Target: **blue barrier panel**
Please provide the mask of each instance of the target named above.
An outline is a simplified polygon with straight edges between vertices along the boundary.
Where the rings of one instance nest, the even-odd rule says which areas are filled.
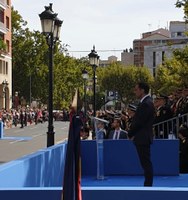
[[[105,140],[104,143],[104,174],[108,176],[109,175],[142,175],[143,171],[140,165],[139,161],[134,144],[129,140]],[[151,148],[151,155],[154,168],[154,175],[179,175],[179,140],[155,140]],[[96,166],[96,141],[82,141],[82,176],[96,176],[97,172],[96,171],[97,167]]]
[[[2,139],[4,135],[4,130],[3,123],[4,122],[0,121],[0,139]]]
[[[2,165],[0,167],[0,187],[50,187],[61,186],[63,181],[64,164],[66,148],[66,143],[56,145],[49,148],[43,149],[34,153],[30,155],[25,156],[21,158]]]
[[[66,148],[66,143],[56,145],[49,148],[43,149],[33,154],[25,156],[21,158],[0,166],[0,187],[53,187],[62,185],[63,178],[64,164]],[[128,140],[120,140],[116,141],[108,140],[104,142],[104,173],[106,176],[115,175],[140,175],[143,173],[139,163],[135,148],[132,142]],[[152,146],[152,159],[154,167],[154,175],[172,175],[174,176],[179,175],[179,169],[178,148],[179,140],[155,140]],[[95,176],[95,178],[97,174],[96,147],[96,141],[82,141],[82,176]]]
[[[139,187],[120,187],[120,181],[128,181],[128,186],[131,185],[130,181],[132,178],[132,184],[141,185],[143,181],[139,178],[139,183],[137,182],[138,176],[121,177],[124,175],[137,175],[142,174],[142,170],[140,166],[134,145],[131,141],[127,140],[106,140],[104,143],[104,156],[105,174],[109,177],[103,181],[98,181],[92,177],[90,179],[82,178],[82,185],[85,185],[89,187],[82,187],[83,200],[115,200],[118,196],[118,200],[130,199],[135,200],[140,200],[141,195],[146,200],[154,199],[155,200],[164,200],[168,199],[175,200],[187,200],[188,193],[187,184],[188,176],[175,176],[179,174],[178,168],[179,164],[178,154],[179,150],[179,140],[155,140],[152,146],[152,159],[154,166],[154,175],[165,175],[165,177],[155,177],[154,185],[166,185],[160,188],[155,187],[151,188]],[[33,154],[25,156],[21,158],[0,166],[0,199],[5,200],[19,199],[20,200],[39,200],[43,199],[48,200],[59,200],[61,195],[66,147],[66,143],[62,143],[39,151]],[[82,176],[89,177],[97,174],[96,147],[96,141],[82,141]],[[96,184],[99,184],[99,187],[92,187]],[[172,179],[166,176],[171,174]],[[110,175],[115,175],[118,177],[113,176],[110,179]]]

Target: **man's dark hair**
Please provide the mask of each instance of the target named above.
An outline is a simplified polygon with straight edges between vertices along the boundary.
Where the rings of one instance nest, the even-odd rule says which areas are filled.
[[[119,125],[121,125],[121,120],[118,118],[114,118],[114,122],[116,120]]]
[[[147,83],[143,82],[141,82],[137,83],[137,84],[140,89],[143,89],[145,94],[148,94],[149,92],[150,87],[149,86]]]

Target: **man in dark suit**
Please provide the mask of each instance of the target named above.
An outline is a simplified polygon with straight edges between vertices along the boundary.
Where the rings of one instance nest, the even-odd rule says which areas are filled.
[[[162,96],[162,95],[155,98],[154,103],[156,113],[155,115],[154,124],[159,124],[157,123],[163,122],[173,117],[173,116],[172,112],[169,106],[167,105],[165,97],[165,96]],[[169,134],[170,134],[170,130],[172,130],[172,124],[169,122],[165,122],[165,123],[155,126],[155,138],[168,138]]]
[[[112,127],[113,125],[114,130],[111,130],[108,137],[110,139],[116,140],[117,139],[127,139],[127,132],[121,129],[121,120],[117,118],[116,117],[113,121]]]
[[[152,100],[152,99],[149,94],[149,85],[145,83],[141,82],[137,84],[136,84],[134,92],[135,92],[136,97],[140,99],[140,102],[138,106],[134,116],[131,124],[130,129],[128,132],[128,137],[132,139],[134,141],[141,165],[144,171],[144,178],[145,176],[144,186],[152,186],[153,182],[153,168],[150,156],[150,146],[152,142],[153,138],[153,133],[152,128],[154,120],[155,112],[154,106]]]

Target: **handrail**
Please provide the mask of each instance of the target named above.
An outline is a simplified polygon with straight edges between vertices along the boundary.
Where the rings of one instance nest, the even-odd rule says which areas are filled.
[[[166,139],[169,138],[177,138],[178,136],[178,132],[181,124],[188,124],[188,112],[187,114],[179,115],[176,117],[171,118],[162,122],[157,123],[153,125],[154,137],[157,138],[162,138]]]

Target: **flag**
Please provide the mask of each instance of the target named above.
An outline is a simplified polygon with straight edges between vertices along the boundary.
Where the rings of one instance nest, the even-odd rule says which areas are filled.
[[[73,116],[76,114],[80,116],[82,121],[83,121],[83,113],[81,111],[83,103],[80,98],[79,90],[77,89],[76,88],[75,94],[73,98],[72,103],[70,109],[70,115],[69,113],[70,118],[69,116],[70,124],[71,124]]]
[[[79,113],[78,108],[78,99],[79,95],[78,94],[78,90],[76,90],[72,105],[71,116],[69,128],[69,133],[67,146],[64,171],[63,189],[62,196],[62,200],[82,200],[81,187],[81,168],[80,147],[80,131],[83,125],[81,118],[78,113]]]

